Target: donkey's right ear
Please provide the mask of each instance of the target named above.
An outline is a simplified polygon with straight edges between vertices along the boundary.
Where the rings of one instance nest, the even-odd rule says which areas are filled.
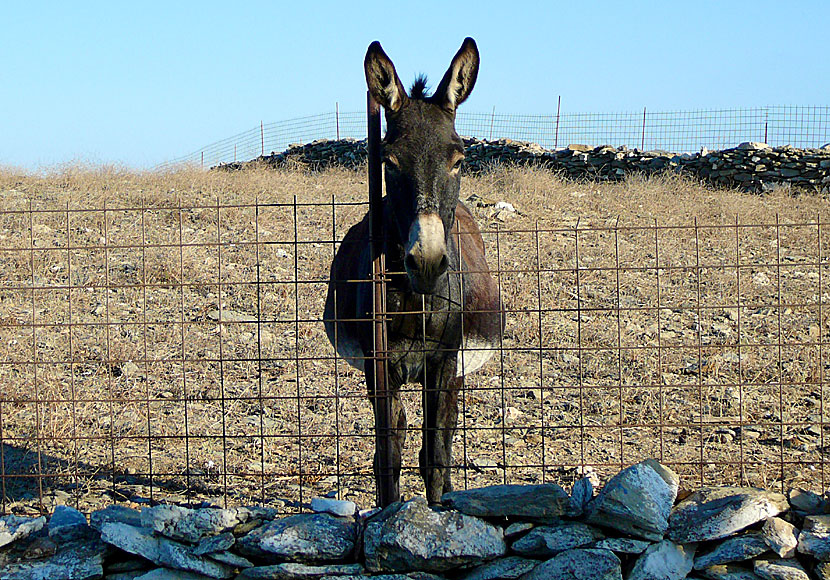
[[[401,109],[408,96],[397,74],[393,64],[382,48],[378,41],[374,41],[368,48],[364,62],[365,73],[368,89],[375,100],[389,111],[396,112]]]

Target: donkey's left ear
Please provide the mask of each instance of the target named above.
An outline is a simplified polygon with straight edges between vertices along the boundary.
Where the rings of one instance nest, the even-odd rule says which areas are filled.
[[[472,91],[476,81],[480,62],[479,53],[475,42],[472,38],[467,37],[453,59],[451,64],[437,88],[433,97],[434,101],[449,111],[454,113],[457,108],[469,95]]]

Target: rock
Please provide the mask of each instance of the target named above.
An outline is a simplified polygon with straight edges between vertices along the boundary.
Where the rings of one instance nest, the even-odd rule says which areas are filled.
[[[759,150],[772,149],[769,145],[765,143],[755,142],[744,142],[739,145],[736,149],[743,150],[755,151]]]
[[[767,519],[762,529],[762,536],[767,546],[780,557],[785,558],[791,558],[795,556],[797,544],[797,535],[798,531],[795,526],[780,518],[776,517],[772,517]]]
[[[222,310],[215,309],[208,312],[207,316],[210,320],[224,322],[257,322],[258,320],[256,316],[224,309]]]
[[[540,563],[536,560],[513,556],[497,559],[477,567],[473,569],[468,573],[460,577],[459,580],[512,580],[520,577],[535,568]]]
[[[336,577],[361,575],[365,572],[363,566],[359,564],[340,564],[313,566],[295,563],[285,563],[276,565],[248,568],[237,576],[237,580],[317,580],[326,576]]]
[[[637,560],[626,580],[679,580],[686,577],[692,569],[695,550],[695,544],[679,545],[667,540],[663,540],[648,547]]]
[[[661,540],[668,526],[668,518],[677,493],[679,482],[678,477],[672,471],[651,459],[634,465],[623,470],[616,475],[605,485],[589,507],[590,513],[586,521],[600,526],[612,528],[625,533],[651,540]]]
[[[205,580],[211,578],[200,574],[178,570],[173,570],[165,568],[159,568],[135,577],[135,580]],[[112,577],[107,575],[108,580]]]
[[[155,531],[160,534],[173,539],[194,543],[199,542],[201,538],[231,531],[234,527],[248,519],[248,514],[234,509],[202,508],[204,509],[194,510],[173,505],[158,505],[153,507],[142,509],[140,518],[142,525]]]
[[[555,524],[539,526],[512,544],[511,549],[521,555],[537,558],[548,558],[566,550],[585,546],[603,538],[603,534],[597,529],[589,525],[579,522],[571,522],[563,521]]]
[[[333,515],[345,517],[354,516],[357,510],[357,506],[354,502],[345,500],[339,500],[324,498],[313,498],[311,501],[311,510],[317,513],[329,513]]]
[[[507,527],[504,531],[504,536],[506,539],[513,538],[522,534],[534,528],[536,524],[525,522],[514,522]]]
[[[377,520],[368,522],[364,537],[364,546],[367,568],[372,571],[399,571],[418,570],[439,572],[502,556],[507,551],[501,529],[483,521],[455,511],[437,511],[429,507],[423,497],[416,497],[405,503],[396,505],[378,515]]]
[[[749,533],[741,535],[730,537],[721,542],[708,552],[697,556],[694,562],[694,570],[701,570],[712,566],[751,559],[769,550],[763,535],[759,533]]]
[[[779,560],[769,560],[759,559],[754,562],[754,570],[757,575],[767,580],[810,580],[806,571],[797,560],[793,559]]]
[[[798,537],[797,551],[815,558],[820,561],[830,561],[830,515],[815,515],[805,517],[803,528]]]
[[[781,494],[755,488],[727,487],[711,487],[699,490],[682,501],[674,508],[669,519],[668,537],[678,543],[698,542],[724,538],[753,524],[780,513],[789,507],[786,498]]]
[[[33,533],[41,530],[46,522],[46,518],[42,516],[37,518],[29,518],[12,515],[0,516],[0,547],[27,537]]]
[[[226,532],[217,536],[212,536],[199,540],[199,544],[193,549],[193,553],[199,556],[203,556],[207,554],[213,554],[217,552],[223,552],[232,546],[236,543],[236,538],[231,532]]]
[[[753,570],[742,566],[738,566],[731,564],[713,566],[705,569],[699,572],[705,578],[712,580],[763,580]]]
[[[588,152],[593,150],[593,147],[587,145],[581,144],[571,144],[566,148],[576,152]]]
[[[765,272],[754,272],[751,277],[753,283],[760,286],[769,286],[771,283],[770,279]]]
[[[593,499],[593,485],[589,477],[582,477],[573,484],[570,499],[570,513],[576,516],[583,514],[590,501]]]
[[[4,580],[58,580],[62,579],[77,580],[91,580],[101,578],[103,574],[103,562],[107,547],[99,540],[84,540],[86,541],[67,542],[60,546],[57,552],[49,558],[45,559],[17,562],[6,566],[0,570],[0,577]]]
[[[570,499],[567,493],[557,484],[541,484],[539,485],[497,485],[481,488],[450,492],[443,495],[441,500],[444,505],[468,515],[480,517],[501,517],[543,519],[555,518],[569,513]]]
[[[821,496],[811,491],[796,488],[789,491],[789,497],[790,505],[795,509],[810,515],[822,514],[825,501]]]
[[[23,554],[23,559],[41,559],[50,557],[56,553],[58,549],[57,543],[48,537],[40,536],[41,537],[36,537],[30,541]]]
[[[302,563],[312,564],[343,561],[351,556],[355,549],[358,533],[355,521],[342,519],[328,514],[302,514],[275,520],[255,529],[236,541],[242,555],[257,557],[272,561],[279,560],[294,559]]]
[[[233,568],[243,569],[252,567],[255,565],[245,558],[229,551],[221,551],[223,552],[218,552],[207,554],[207,557],[214,561],[230,566]]]
[[[229,578],[233,576],[233,568],[204,557],[194,554],[192,549],[164,537],[155,537],[148,528],[140,528],[120,523],[106,523],[102,528],[102,540],[129,553],[141,556],[158,565],[201,574],[215,578]]]
[[[629,538],[606,538],[594,543],[591,547],[608,550],[616,553],[629,554],[640,554],[651,545],[651,542]]]
[[[820,562],[816,564],[814,569],[816,576],[821,580],[830,580],[830,562]]]
[[[140,512],[120,505],[111,505],[106,508],[92,512],[90,516],[90,526],[100,532],[104,524],[109,523],[122,523],[137,527],[141,527],[141,521]]]
[[[56,506],[48,524],[48,534],[50,538],[56,542],[61,543],[90,536],[91,530],[84,515],[74,508],[63,505]]]
[[[521,579],[523,580],[622,580],[621,565],[620,559],[610,551],[590,548],[592,549],[574,549],[563,552],[539,565]]]

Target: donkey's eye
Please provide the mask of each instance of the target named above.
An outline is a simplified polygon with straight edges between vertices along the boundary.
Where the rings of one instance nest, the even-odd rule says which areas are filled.
[[[395,169],[399,168],[398,167],[398,162],[394,155],[388,154],[389,155],[384,155],[383,160],[385,164],[386,162],[387,167],[391,167]]]
[[[463,157],[456,160],[452,167],[452,171],[456,171],[460,169],[464,159]]]

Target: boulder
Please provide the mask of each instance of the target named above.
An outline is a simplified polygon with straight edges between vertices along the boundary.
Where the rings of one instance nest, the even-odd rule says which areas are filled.
[[[607,483],[589,506],[588,522],[604,527],[615,529],[624,533],[654,541],[661,540],[668,526],[668,518],[678,491],[679,480],[676,474],[656,461],[649,459],[622,470]]]
[[[196,543],[202,538],[232,531],[234,527],[248,519],[248,512],[231,509],[206,508],[195,510],[173,505],[158,505],[141,511],[140,520],[143,526],[151,529],[162,535],[177,540]]]
[[[536,558],[549,558],[563,551],[589,545],[605,536],[598,529],[581,522],[573,522],[564,521],[549,525],[537,526],[524,536],[512,544],[511,549],[521,555]]]
[[[620,559],[611,551],[591,548],[567,550],[540,564],[521,579],[526,580],[622,580],[621,565]]]
[[[331,499],[327,498],[313,498],[311,501],[311,510],[317,513],[329,513],[333,515],[344,517],[353,517],[357,510],[356,504],[352,501]]]
[[[716,565],[742,561],[751,559],[769,550],[763,535],[759,533],[749,533],[728,538],[717,544],[713,549],[696,557],[694,563],[694,570],[700,570]]]
[[[166,538],[155,536],[150,529],[137,527],[121,523],[107,523],[102,527],[101,538],[104,542],[127,552],[143,557],[157,565],[196,573],[215,578],[229,578],[233,576],[233,568],[206,557],[194,554],[192,548]]]
[[[0,516],[0,547],[27,537],[43,528],[46,522],[46,518],[42,516],[37,518],[30,518],[13,515]]]
[[[796,559],[785,559],[771,560],[759,559],[754,562],[754,570],[757,575],[766,580],[809,580],[809,576],[806,571]]]
[[[442,504],[468,515],[479,517],[498,517],[540,519],[555,518],[570,513],[570,499],[566,491],[556,484],[541,484],[539,485],[495,485],[482,488],[448,492],[441,497]]]
[[[236,577],[237,580],[317,580],[324,577],[359,576],[364,573],[364,567],[359,564],[308,565],[296,563],[284,563],[275,565],[247,568]]]
[[[93,580],[103,577],[103,563],[106,552],[106,546],[99,539],[91,540],[82,540],[62,543],[54,554],[46,558],[30,560],[19,560],[0,569],[0,577],[4,580],[54,580],[61,579],[84,580]]]
[[[784,511],[789,507],[786,497],[781,494],[756,488],[740,487],[708,487],[697,491],[678,504],[673,510],[669,519],[668,537],[678,543],[687,543],[713,540],[723,538]]]
[[[71,507],[63,505],[57,505],[48,523],[48,532],[49,538],[58,543],[61,543],[78,539],[88,537],[92,531],[84,515],[77,510]]]
[[[539,564],[538,560],[529,559],[516,556],[503,557],[476,567],[466,574],[461,576],[459,580],[513,580],[518,578],[529,572]]]
[[[300,563],[312,564],[341,562],[351,557],[357,544],[358,532],[356,523],[350,519],[339,518],[328,514],[301,514],[271,521],[253,530],[243,537],[237,540],[237,546],[243,555],[261,558],[268,561],[294,560]]]
[[[805,517],[803,528],[798,537],[797,552],[811,556],[822,562],[826,562],[830,561],[830,515],[814,515]]]
[[[780,557],[785,558],[791,558],[795,556],[797,544],[797,536],[798,530],[790,523],[778,517],[771,517],[765,522],[761,532],[763,538],[768,547]]]
[[[364,546],[367,568],[372,571],[389,571],[393,572],[416,570],[440,572],[491,559],[504,555],[506,548],[501,529],[479,519],[454,511],[438,511],[429,507],[426,500],[420,496],[385,511],[367,524],[364,537]]]
[[[682,580],[692,569],[695,551],[695,544],[681,545],[676,544],[668,540],[664,540],[648,547],[636,561],[626,580]]]

